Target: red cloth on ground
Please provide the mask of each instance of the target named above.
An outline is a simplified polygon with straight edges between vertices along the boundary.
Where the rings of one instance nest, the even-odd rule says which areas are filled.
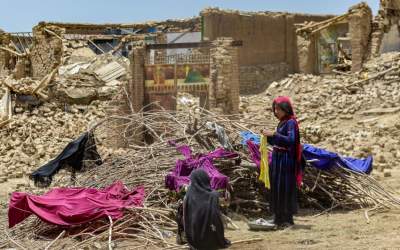
[[[103,189],[87,188],[56,188],[43,195],[37,196],[19,192],[14,192],[11,197],[9,205],[8,217],[10,228],[21,222],[32,214],[36,214],[42,220],[49,223],[62,226],[69,226],[83,224],[100,218],[110,216],[113,220],[123,216],[123,208],[142,206],[144,200],[145,192],[143,187],[134,188],[130,191],[125,187],[121,181],[118,181],[113,184]]]

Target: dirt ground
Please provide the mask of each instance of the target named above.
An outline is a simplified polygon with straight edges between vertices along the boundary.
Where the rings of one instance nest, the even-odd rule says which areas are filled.
[[[400,210],[380,211],[378,212],[372,211],[368,213],[369,222],[365,214],[366,210],[340,211],[342,210],[325,213],[318,211],[307,210],[301,209],[295,219],[296,225],[285,230],[256,232],[248,230],[246,219],[232,217],[235,223],[240,229],[235,231],[230,225],[226,232],[226,237],[233,242],[257,238],[261,238],[262,241],[247,243],[235,243],[228,249],[237,250],[245,250],[305,249],[400,249]],[[386,187],[394,189],[398,192],[400,191],[400,170],[392,169],[392,177],[385,178],[376,176]],[[131,249],[127,246],[132,243],[126,241],[116,245],[117,249]],[[174,241],[174,236],[168,240]]]
[[[262,238],[263,241],[246,244],[235,244],[229,249],[400,249],[400,211],[394,210],[375,213],[374,211],[368,213],[369,217],[369,224],[365,214],[366,210],[344,211],[336,211],[320,215],[314,211],[301,210],[295,218],[296,225],[292,228],[278,231],[260,232],[250,232],[245,222],[241,221],[234,222],[240,227],[240,230],[228,230],[226,234],[231,241],[235,241],[254,238]],[[392,177],[386,178],[381,180],[385,185],[400,192],[400,170],[396,169],[392,169]]]
[[[244,218],[238,219],[233,218],[235,223],[240,229],[235,231],[229,227],[226,231],[226,237],[233,242],[257,238],[263,239],[257,242],[233,244],[229,249],[234,249],[238,250],[247,249],[261,250],[272,249],[400,249],[400,210],[394,210],[379,212],[369,212],[369,223],[365,215],[366,210],[342,211],[336,211],[322,214],[317,211],[305,210],[303,208],[295,218],[296,225],[285,230],[260,232],[249,231],[247,224]],[[390,188],[400,191],[400,169],[392,169],[392,177],[385,178],[381,178],[381,183]],[[115,242],[115,249],[131,249],[132,244],[136,244],[127,240]],[[5,225],[7,218],[5,208],[2,212],[2,224]],[[63,246],[68,248],[68,242],[57,247]],[[106,248],[106,242],[100,244]],[[168,240],[174,241],[174,236]],[[43,246],[48,244],[45,240]]]

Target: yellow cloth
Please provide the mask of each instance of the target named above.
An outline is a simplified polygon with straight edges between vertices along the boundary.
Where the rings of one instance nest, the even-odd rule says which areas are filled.
[[[263,135],[261,136],[260,147],[261,158],[260,163],[260,173],[259,180],[262,181],[267,189],[270,189],[269,170],[268,157],[267,138]]]

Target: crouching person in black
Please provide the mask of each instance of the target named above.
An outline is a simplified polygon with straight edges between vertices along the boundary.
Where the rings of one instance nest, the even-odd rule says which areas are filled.
[[[192,250],[210,250],[226,248],[230,245],[230,241],[224,237],[224,228],[219,205],[219,194],[211,189],[209,177],[205,171],[201,169],[197,169],[192,172],[190,176],[191,182],[182,205],[178,209],[177,221],[178,225],[178,231],[177,242],[183,245],[183,230],[186,237],[187,242]]]

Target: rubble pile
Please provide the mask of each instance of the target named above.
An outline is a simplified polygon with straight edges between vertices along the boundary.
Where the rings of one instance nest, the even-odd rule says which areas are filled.
[[[70,105],[62,108],[54,103],[46,103],[32,110],[28,110],[21,107],[16,108],[13,120],[9,125],[0,130],[0,136],[1,140],[0,147],[0,184],[10,179],[26,177],[33,171],[53,158],[60,153],[65,146],[88,128],[89,123],[106,117],[106,104],[98,101],[94,101],[88,106],[82,106]],[[26,185],[29,186],[29,181]]]
[[[280,95],[287,95],[292,97],[301,126],[303,141],[309,143],[314,144],[340,154],[357,157],[365,157],[372,154],[375,158],[374,166],[386,176],[390,175],[389,169],[396,163],[396,159],[400,156],[400,151],[398,144],[400,137],[400,87],[398,75],[400,71],[398,63],[400,53],[388,53],[366,63],[364,69],[358,74],[344,74],[315,76],[315,75],[294,74],[278,82],[272,83],[266,92],[258,96],[242,97],[241,111],[245,119],[267,121],[266,126],[275,126],[276,122],[269,111],[274,97]]]
[[[54,81],[50,90],[52,93],[53,99],[57,99],[61,102],[80,104],[87,104],[94,100],[100,99],[103,100],[110,100],[115,93],[119,90],[123,82],[127,80],[127,75],[129,64],[129,60],[125,58],[111,55],[112,54],[103,54],[93,57],[87,57],[81,58],[77,61],[70,60],[68,64],[62,66],[59,70],[59,76]]]
[[[29,174],[59,154],[66,145],[88,129],[89,124],[105,118],[112,108],[109,104],[120,89],[127,76],[129,62],[127,59],[109,54],[87,56],[91,53],[81,53],[81,57],[72,57],[63,65],[40,80],[28,77],[18,79],[8,78],[2,80],[2,97],[7,87],[11,92],[11,104],[12,109],[10,119],[0,125],[0,184],[5,182],[8,189],[5,193],[17,190],[35,191],[35,189],[28,179]],[[41,85],[41,92],[35,90]],[[46,77],[52,77],[48,82]],[[13,183],[16,179],[17,184]]]
[[[29,94],[33,93],[35,89],[39,86],[39,83],[40,81],[32,79],[33,78],[27,77],[19,80],[11,79],[10,79],[7,81],[9,88],[15,92],[22,94]]]

